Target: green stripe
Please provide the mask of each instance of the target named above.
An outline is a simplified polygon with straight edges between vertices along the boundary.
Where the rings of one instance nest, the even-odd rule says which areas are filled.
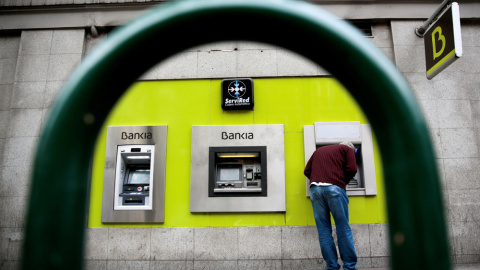
[[[438,68],[440,66],[447,60],[451,58],[455,53],[455,49],[454,49],[440,61],[436,64],[430,69],[427,71],[427,75],[428,75]]]

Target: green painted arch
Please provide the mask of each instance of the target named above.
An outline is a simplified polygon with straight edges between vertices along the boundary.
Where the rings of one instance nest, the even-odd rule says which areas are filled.
[[[54,105],[38,146],[33,172],[33,180],[28,211],[22,261],[22,269],[78,269],[82,266],[88,169],[97,135],[108,114],[125,90],[142,74],[154,65],[172,55],[194,46],[216,41],[233,40],[251,40],[278,45],[303,55],[327,70],[347,88],[365,112],[376,134],[384,165],[392,260],[394,269],[446,269],[450,267],[440,184],[432,145],[424,119],[407,83],[391,62],[356,30],[345,22],[313,5],[297,1],[212,0],[174,2],[152,10],[112,34],[83,61],[70,77]]]

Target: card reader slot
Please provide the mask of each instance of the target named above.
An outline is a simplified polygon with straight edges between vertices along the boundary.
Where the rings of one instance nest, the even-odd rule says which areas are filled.
[[[134,204],[143,203],[143,200],[141,199],[131,199],[123,201],[126,203],[124,204]]]

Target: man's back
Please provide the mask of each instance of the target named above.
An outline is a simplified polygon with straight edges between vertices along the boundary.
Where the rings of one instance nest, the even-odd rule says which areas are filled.
[[[313,154],[306,166],[304,173],[310,180],[310,183],[315,182],[330,183],[338,186],[346,190],[346,185],[350,179],[354,177],[357,171],[357,169],[354,150],[346,145],[329,145],[318,148]]]

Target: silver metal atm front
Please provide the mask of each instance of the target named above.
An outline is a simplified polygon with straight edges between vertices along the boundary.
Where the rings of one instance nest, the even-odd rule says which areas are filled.
[[[165,175],[167,126],[113,126],[107,128],[107,138],[105,156],[105,167],[102,206],[102,223],[164,223]]]
[[[209,147],[209,197],[254,196],[267,196],[267,146],[232,146],[230,147]]]
[[[314,125],[304,126],[304,137],[305,165],[315,150],[320,147],[333,144],[338,144],[344,141],[349,141],[353,143],[356,149],[355,153],[357,165],[357,173],[347,186],[347,194],[350,196],[377,195],[376,180],[373,146],[372,132],[369,124],[360,124],[360,122],[316,122]],[[309,179],[306,177],[306,196],[310,197]]]
[[[152,210],[152,205],[153,197],[149,190],[154,189],[153,176],[155,169],[153,165],[155,164],[155,145],[122,145],[117,147],[117,158],[115,176],[114,210]]]
[[[190,207],[191,212],[286,212],[285,181],[284,130],[283,125],[230,125],[228,126],[192,126],[192,143]]]

